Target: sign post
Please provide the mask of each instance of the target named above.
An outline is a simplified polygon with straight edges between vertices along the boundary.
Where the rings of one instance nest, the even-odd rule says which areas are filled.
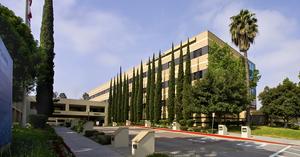
[[[214,120],[215,114],[213,111],[212,116],[212,128],[211,132],[213,133]]]

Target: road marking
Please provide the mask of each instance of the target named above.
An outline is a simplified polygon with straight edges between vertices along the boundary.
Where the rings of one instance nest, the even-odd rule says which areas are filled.
[[[286,150],[285,152],[284,150],[284,152],[298,156],[300,156],[300,154],[292,152]]]
[[[300,152],[300,150],[298,149],[296,149],[292,147],[289,149],[293,149],[292,150]]]
[[[284,151],[290,148],[292,146],[286,146],[286,147],[273,154],[272,154],[268,157],[273,157],[277,156]]]

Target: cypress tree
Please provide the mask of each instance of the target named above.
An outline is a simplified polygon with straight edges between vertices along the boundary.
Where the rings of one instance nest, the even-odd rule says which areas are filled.
[[[175,103],[175,69],[174,52],[174,46],[172,42],[171,62],[170,65],[169,77],[168,90],[168,102],[167,100],[168,106],[168,120],[171,124],[173,122],[175,113],[174,109]]]
[[[122,70],[120,66],[120,73],[119,82],[119,86],[118,93],[119,91],[118,106],[119,106],[118,109],[118,122],[121,122],[122,120],[122,111],[123,113],[122,104],[123,102],[122,97],[123,99],[122,94],[123,96],[122,87],[123,87],[122,84]]]
[[[184,82],[183,87],[182,102],[183,108],[182,113],[183,111],[183,116],[184,120],[186,120],[190,119],[191,115],[191,87],[191,64],[190,53],[189,42],[189,38],[188,41],[187,47],[186,60],[186,64],[185,69]]]
[[[112,95],[112,79],[110,82],[109,94],[108,105],[108,123],[110,124],[111,123],[112,109],[112,98],[113,100]]]
[[[133,123],[134,119],[134,111],[135,97],[135,68],[133,68],[132,84],[131,96],[130,105],[130,121],[132,121]]]
[[[181,41],[180,48],[179,65],[178,72],[176,92],[176,120],[178,123],[181,119],[182,121],[182,94],[184,77],[183,66],[183,56],[182,47],[182,43]]]
[[[116,109],[117,95],[117,91],[115,90],[117,90],[116,86],[117,88],[116,82],[116,78],[114,78],[113,85],[113,101],[112,110],[112,114],[113,120],[111,121],[115,122],[116,120]]]
[[[155,67],[155,56],[153,53],[152,66],[151,76],[151,80],[150,85],[151,83],[150,90],[150,97],[149,104],[150,104],[149,108],[150,116],[150,120],[153,121],[154,119],[154,105],[155,89],[155,70],[156,72]]]
[[[162,103],[161,105],[162,100],[161,102],[162,96],[162,70],[161,57],[161,53],[159,53],[158,65],[157,74],[155,93],[154,106],[155,104],[154,109],[155,107],[154,115],[155,113],[154,118],[155,123],[157,123],[161,118],[161,111]]]
[[[141,119],[142,121],[143,115],[143,67],[142,63],[143,64],[141,60],[140,71],[139,78],[138,82],[139,80],[138,93],[137,100],[138,98],[137,105],[137,120],[139,123]]]
[[[145,114],[146,114],[145,117],[147,120],[150,120],[150,98],[151,82],[151,65],[150,58],[149,56],[148,67],[147,76],[147,80],[146,95],[146,99]]]
[[[50,115],[52,114],[53,110],[53,94],[54,72],[54,55],[55,57],[54,48],[54,40],[53,33],[54,35],[53,24],[54,19],[53,16],[53,1],[51,0],[45,0],[44,6],[43,9],[43,13],[41,29],[40,38],[40,50],[41,56],[43,56],[40,61],[41,61],[38,68],[37,86],[36,90],[37,90],[36,98],[37,104],[37,110],[39,114]]]
[[[116,113],[115,117],[116,115],[115,119],[115,122],[119,122],[119,106],[120,108],[119,104],[120,100],[119,102],[120,97],[119,86],[120,85],[119,80],[119,74],[117,74],[117,78],[115,79],[117,79],[116,92],[116,106],[115,113],[116,111],[115,115]]]
[[[135,90],[135,97],[134,112],[134,121],[137,122],[138,122],[138,105],[139,101],[138,97],[139,91],[139,78],[140,78],[139,74],[139,70],[137,68],[137,73],[136,71],[137,75],[135,81],[136,81]]]
[[[124,88],[125,86],[124,92],[125,92],[124,96],[125,94],[124,99],[124,121],[127,120],[128,120],[128,116],[129,102],[129,87],[128,76],[126,76],[125,79],[125,84]]]

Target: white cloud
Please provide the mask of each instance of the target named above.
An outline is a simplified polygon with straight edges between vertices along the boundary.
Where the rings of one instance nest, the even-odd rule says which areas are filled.
[[[300,69],[300,58],[299,51],[300,40],[293,36],[297,33],[297,27],[300,23],[297,20],[287,16],[276,10],[266,9],[262,10],[249,8],[249,10],[257,14],[259,29],[259,33],[256,39],[255,44],[251,46],[248,56],[256,65],[262,76],[257,88],[259,94],[267,84],[269,86],[274,86],[281,82],[286,76],[297,82],[297,76]],[[236,48],[231,42],[230,38],[229,29],[230,17],[238,13],[240,9],[248,8],[244,2],[237,2],[231,3],[229,2],[223,3],[217,0],[213,1],[204,1],[204,6],[209,7],[204,10],[198,9],[198,15],[195,19],[195,22],[202,23],[207,23],[207,27],[222,39],[227,42],[232,46]]]

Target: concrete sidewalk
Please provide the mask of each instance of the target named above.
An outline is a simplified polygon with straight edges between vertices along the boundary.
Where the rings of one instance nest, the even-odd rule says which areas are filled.
[[[101,156],[112,157],[119,157],[123,156],[114,151],[108,147],[97,143],[67,128],[63,127],[56,127],[54,128],[57,134],[62,137],[67,146],[68,146],[75,155],[77,157],[97,157]]]
[[[293,140],[281,138],[275,138],[271,137],[261,136],[252,135],[251,138],[254,139],[269,141],[276,142],[284,143],[293,145],[297,145],[300,146],[300,140]],[[229,136],[241,137],[241,134],[229,132]]]

